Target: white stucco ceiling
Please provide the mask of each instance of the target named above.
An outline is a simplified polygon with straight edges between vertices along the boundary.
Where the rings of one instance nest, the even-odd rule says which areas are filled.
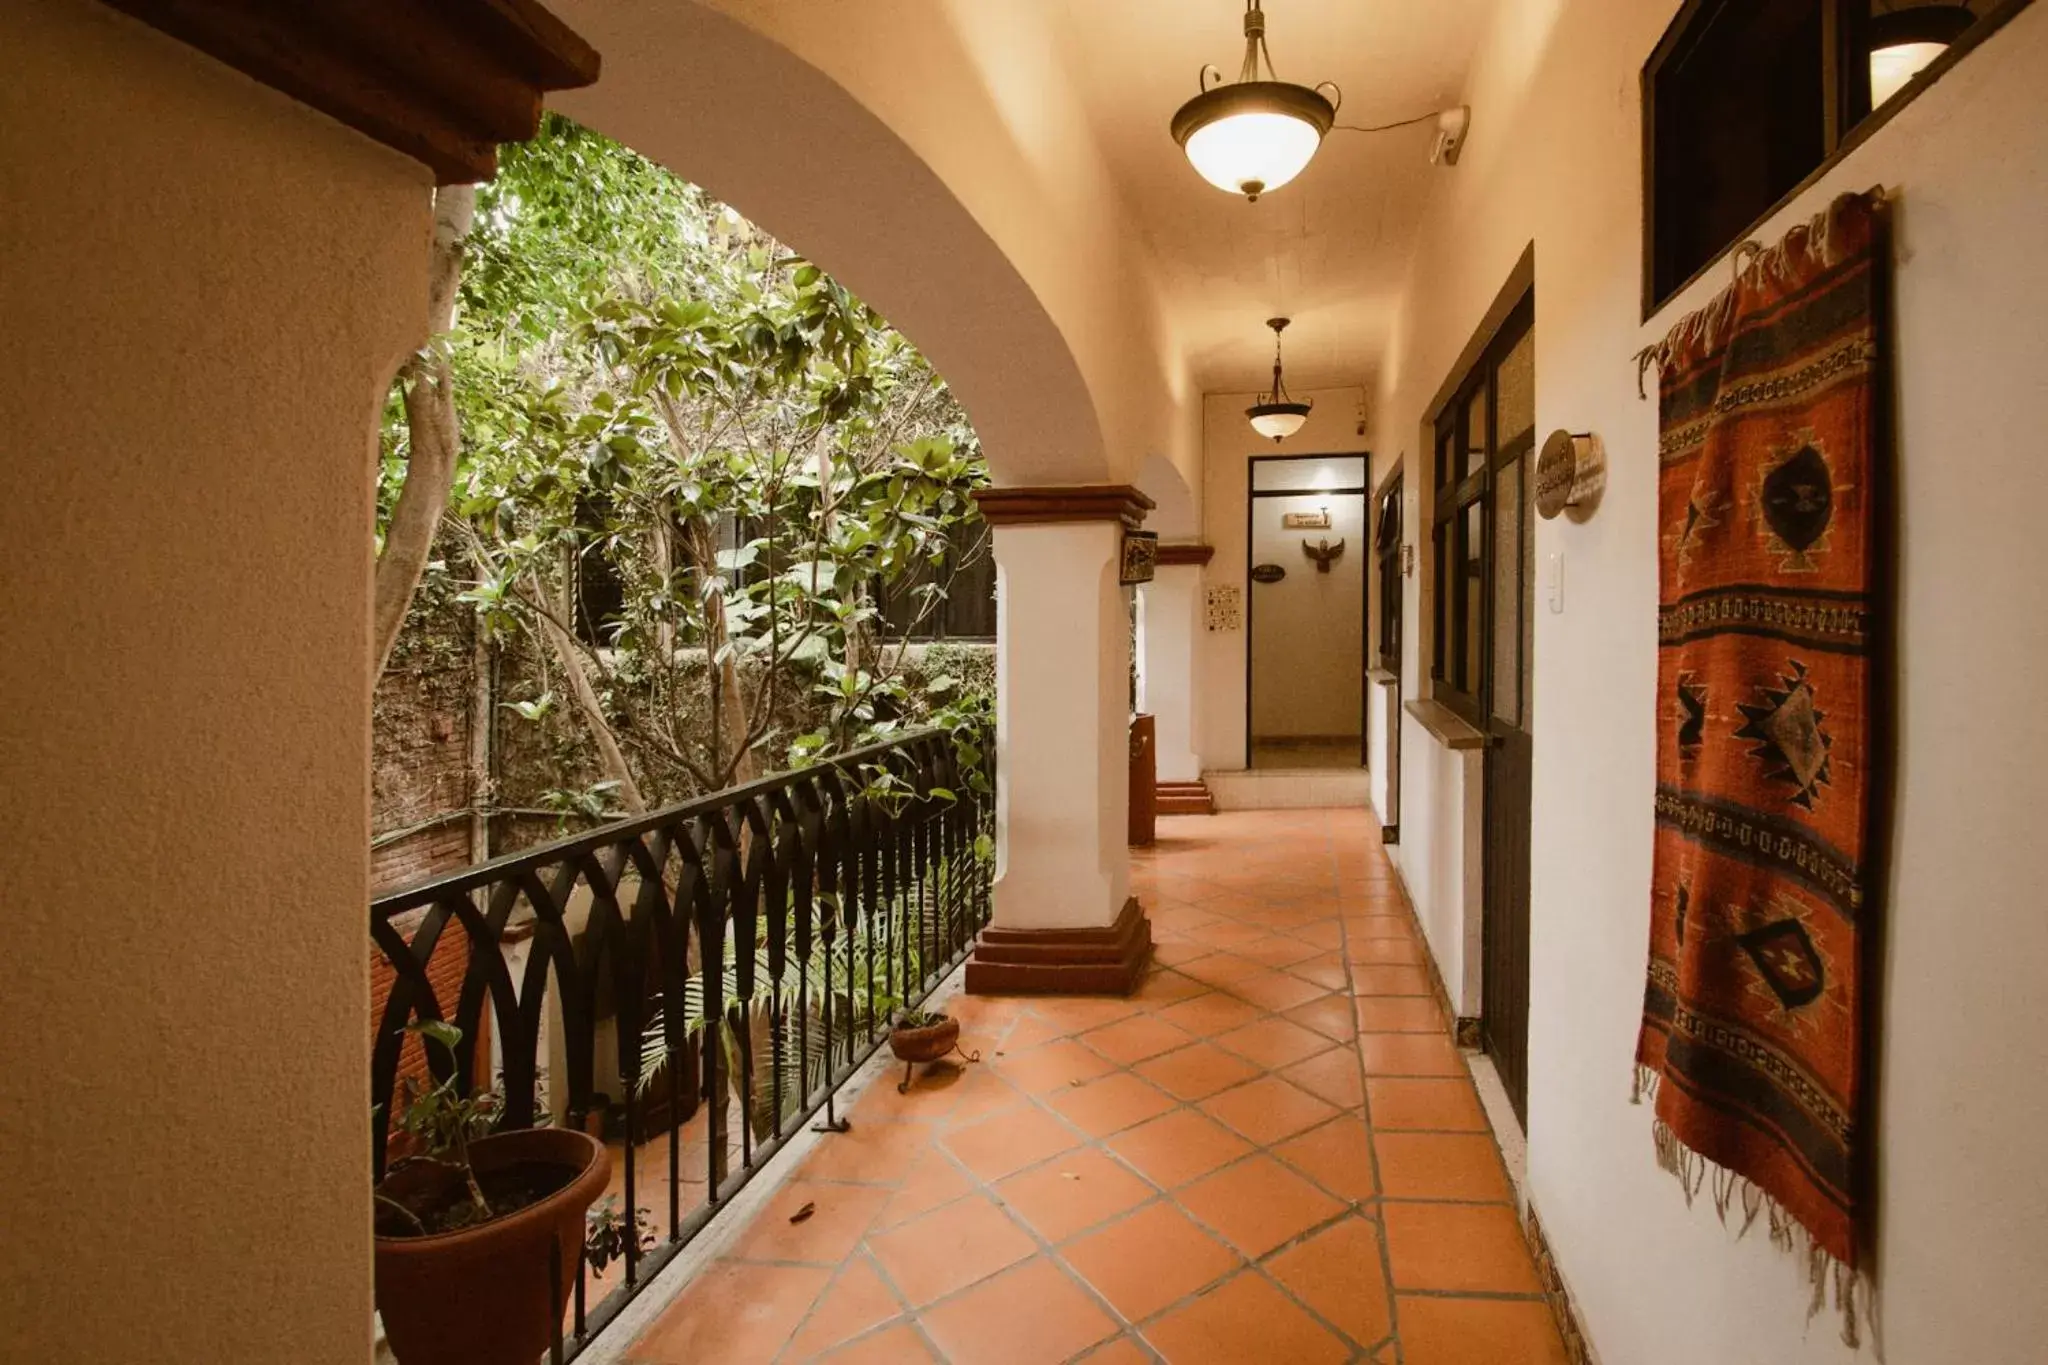
[[[1458,173],[1428,164],[1434,124],[1378,134],[1334,131],[1302,177],[1252,205],[1201,182],[1168,134],[1170,116],[1195,91],[1199,67],[1212,62],[1234,79],[1242,57],[1242,0],[1047,0],[1080,97],[1156,267],[1158,283],[1198,388],[1208,391],[1250,391],[1269,378],[1272,342],[1264,318],[1289,314],[1286,354],[1290,388],[1364,384],[1376,371],[1431,177]],[[1473,49],[1494,0],[1265,0],[1269,46],[1282,79],[1309,84],[1331,79],[1344,90],[1338,123],[1380,125],[1458,103]]]

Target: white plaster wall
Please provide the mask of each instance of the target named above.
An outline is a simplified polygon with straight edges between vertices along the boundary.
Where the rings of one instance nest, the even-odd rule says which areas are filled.
[[[1128,750],[1130,653],[1127,590],[1118,585],[1121,523],[1092,522],[996,526],[993,539],[998,575],[997,705],[1000,754],[997,772],[998,861],[993,892],[993,919],[1005,929],[1090,927],[1110,924],[1128,896]]]
[[[6,886],[6,1055],[0,1099],[0,1359],[357,1365],[370,1354],[371,1266],[368,1136],[369,593],[376,415],[398,359],[424,332],[428,189],[424,169],[103,6],[82,0],[0,7],[0,319],[0,419],[7,479],[0,510],[6,648],[0,651],[0,885]]]
[[[1249,593],[1246,526],[1250,458],[1263,455],[1358,454],[1368,450],[1367,438],[1358,431],[1363,415],[1363,389],[1338,388],[1295,395],[1313,400],[1315,407],[1301,430],[1280,444],[1256,435],[1244,417],[1244,409],[1256,399],[1252,394],[1208,394],[1203,401],[1203,469],[1201,506],[1205,541],[1214,547],[1214,556],[1205,570],[1205,585],[1235,585],[1242,596]],[[1246,631],[1208,632],[1205,626],[1198,643],[1196,747],[1210,770],[1238,770],[1246,767]]]
[[[2048,274],[2041,225],[2048,212],[2048,6],[2029,9],[1760,233],[1768,241],[1841,191],[1883,182],[1898,192],[1897,358],[1900,465],[1898,777],[1879,1054],[1879,1349],[1863,1355],[1905,1365],[1964,1360],[2013,1365],[2039,1360],[2048,1332],[2048,1197],[2035,1138],[2048,1122],[2048,998],[2037,985],[2048,956],[2048,918],[2040,914],[2034,814],[2048,805],[2048,732],[2036,721],[2048,617],[2002,585],[2048,582],[2048,542],[2037,525],[2048,487],[2039,434],[2048,422]],[[1652,819],[1656,565],[1654,404],[1638,400],[1631,354],[1727,282],[1724,266],[1641,325],[1638,70],[1676,7],[1673,0],[1503,2],[1472,79],[1473,131],[1462,166],[1438,182],[1381,395],[1379,443],[1419,453],[1422,410],[1526,245],[1535,242],[1538,433],[1562,426],[1601,433],[1611,462],[1604,504],[1588,523],[1539,522],[1537,554],[1565,554],[1566,610],[1537,617],[1529,1134],[1529,1188],[1606,1365],[1813,1365],[1854,1360],[1826,1319],[1807,1325],[1799,1270],[1758,1235],[1737,1243],[1705,1203],[1691,1209],[1653,1161],[1646,1110],[1626,1100],[1643,982]],[[1439,748],[1410,721],[1404,734],[1401,867],[1427,924],[1444,917],[1443,848],[1459,824],[1456,773]],[[1419,675],[1421,630],[1410,631],[1408,677]],[[1411,458],[1409,487],[1426,487],[1427,473]]]
[[[1366,742],[1369,759],[1369,798],[1373,809],[1383,823],[1388,823],[1392,787],[1389,767],[1381,758],[1387,751],[1391,727],[1398,724],[1398,699],[1391,684],[1373,681],[1368,690]]]
[[[1154,715],[1158,781],[1189,782],[1200,779],[1203,765],[1194,745],[1195,652],[1202,629],[1202,565],[1165,565],[1158,567],[1154,581],[1139,588],[1142,653],[1140,709]]]

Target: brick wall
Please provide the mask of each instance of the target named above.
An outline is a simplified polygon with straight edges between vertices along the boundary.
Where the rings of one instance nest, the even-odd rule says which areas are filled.
[[[474,686],[473,613],[454,598],[457,587],[446,575],[427,574],[374,696],[373,747],[372,890],[378,892],[471,864],[472,858],[467,817],[475,783],[469,765]]]
[[[444,928],[428,965],[428,978],[444,1017],[456,1013],[468,960],[469,941],[459,922],[451,922]],[[379,951],[371,947],[371,1047],[397,978],[395,970]],[[428,1075],[423,1044],[416,1038],[408,1038],[401,1053],[397,1078],[424,1081]],[[482,1025],[474,1042],[478,1076],[490,1080],[489,1026],[490,1006],[486,1000]],[[390,1150],[393,1157],[405,1154],[402,1140]],[[400,1104],[402,1092],[395,1089],[392,1099],[393,1110]],[[410,924],[400,926],[409,936]]]

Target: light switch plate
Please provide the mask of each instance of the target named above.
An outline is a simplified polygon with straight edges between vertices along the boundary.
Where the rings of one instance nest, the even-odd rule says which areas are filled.
[[[1554,614],[1562,614],[1564,610],[1564,593],[1562,559],[1562,553],[1554,551],[1546,555],[1545,564],[1545,580],[1550,611]]]

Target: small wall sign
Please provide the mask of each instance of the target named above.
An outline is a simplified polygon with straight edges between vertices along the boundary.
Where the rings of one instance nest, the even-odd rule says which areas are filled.
[[[1153,581],[1158,555],[1158,537],[1156,532],[1127,531],[1123,538],[1120,565],[1120,583],[1127,586]]]
[[[1262,563],[1251,568],[1249,572],[1252,581],[1262,584],[1269,584],[1281,581],[1287,575],[1284,566],[1272,563]]]
[[[1531,496],[1536,510],[1547,521],[1570,509],[1574,520],[1584,520],[1591,512],[1604,485],[1604,455],[1597,437],[1590,433],[1573,433],[1560,428],[1546,439],[1537,458]]]
[[[1282,520],[1283,529],[1293,530],[1298,529],[1331,529],[1331,520],[1329,512],[1325,509],[1311,512],[1295,512],[1283,513]]]
[[[1205,604],[1206,628],[1211,633],[1235,632],[1242,628],[1241,591],[1234,585],[1217,585],[1207,588]]]

